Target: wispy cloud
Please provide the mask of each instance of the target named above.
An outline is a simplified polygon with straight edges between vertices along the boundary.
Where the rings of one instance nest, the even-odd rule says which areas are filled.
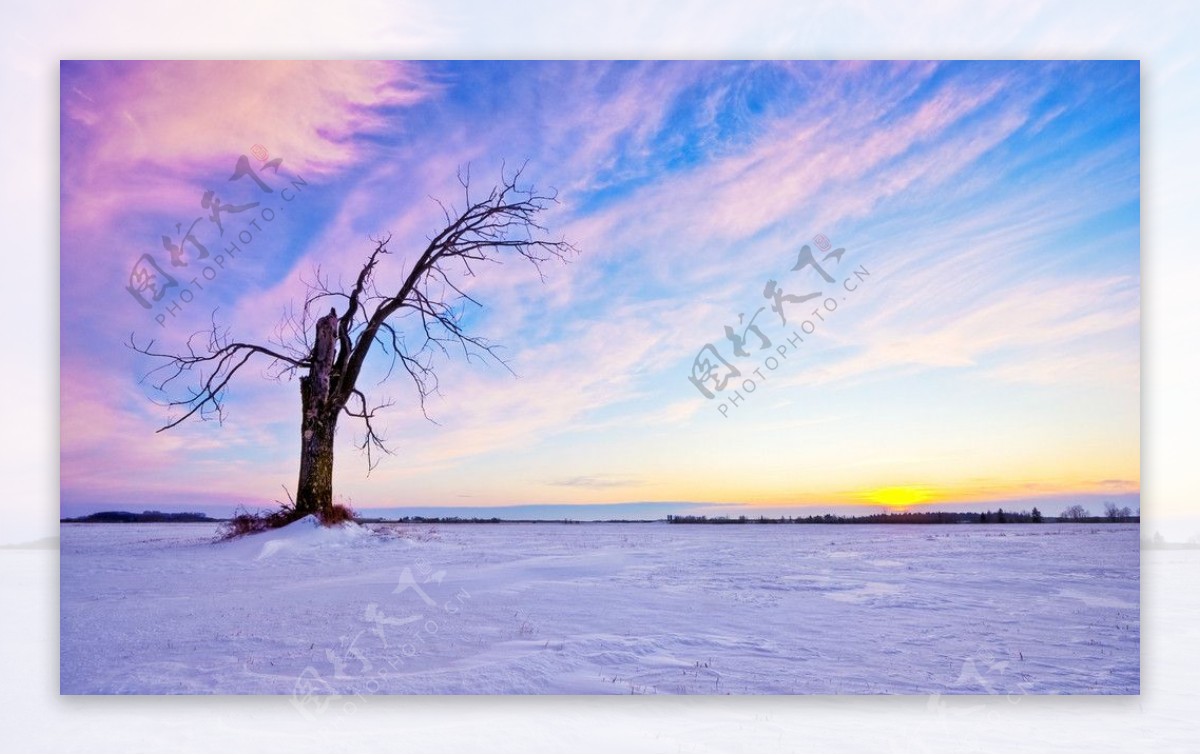
[[[412,387],[397,379],[379,385],[387,364],[371,362],[364,389],[397,402],[380,420],[397,451],[368,478],[352,452],[356,427],[347,419],[338,438],[338,485],[362,505],[436,504],[469,494],[485,505],[539,500],[596,501],[644,492],[659,500],[814,500],[875,481],[960,467],[942,487],[1000,495],[1030,484],[1063,491],[1115,474],[1136,486],[1139,294],[1137,66],[1058,63],[179,63],[67,63],[63,71],[64,497],[252,490],[266,500],[295,476],[296,386],[248,379],[234,388],[226,427],[194,426],[153,436],[161,411],[146,404],[134,381],[142,365],[116,345],[139,323],[121,283],[132,260],[115,253],[153,240],[162,224],[194,207],[205,185],[225,179],[229,155],[262,143],[310,181],[313,200],[191,316],[206,318],[212,307],[245,339],[264,339],[317,267],[334,279],[353,275],[375,237],[391,234],[393,254],[380,269],[381,287],[396,286],[441,215],[432,198],[462,202],[454,171],[467,165],[478,188],[527,158],[529,180],[561,191],[546,225],[584,250],[576,260],[541,271],[509,262],[463,283],[486,307],[469,315],[472,329],[500,343],[516,378],[497,366],[444,359],[430,424],[416,411]],[[689,361],[706,341],[727,349],[722,328],[762,305],[763,281],[789,268],[800,245],[820,231],[848,248],[847,259],[872,269],[871,286],[824,331],[801,366],[774,378],[763,406],[726,423],[685,380]],[[986,433],[936,412],[937,394],[911,382],[935,375],[943,393],[974,392],[981,406],[1063,405],[1043,411],[1028,458],[999,437],[971,460],[946,445]],[[923,424],[902,441],[882,432],[857,408],[896,395],[918,403],[904,420]],[[783,441],[819,430],[823,441],[800,455]],[[1089,461],[1088,431],[1118,449]],[[970,421],[1006,423],[980,407]],[[1122,406],[1105,421],[1085,409]],[[154,469],[150,480],[129,476],[129,469]],[[1035,459],[1058,459],[1059,474]],[[1044,432],[1079,422],[1078,432]]]
[[[647,484],[638,478],[622,478],[609,475],[599,475],[597,476],[579,476],[549,481],[550,485],[565,487],[574,487],[598,489],[638,487]]]

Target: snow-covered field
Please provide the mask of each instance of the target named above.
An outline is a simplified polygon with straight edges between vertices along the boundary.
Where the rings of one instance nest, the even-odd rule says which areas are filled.
[[[276,693],[290,695],[305,714],[320,715],[332,694],[435,693],[779,694],[792,693],[1138,694],[1139,688],[1139,550],[1137,525],[992,525],[890,526],[591,524],[410,525],[321,531],[300,522],[280,532],[213,544],[209,525],[63,525],[61,531],[61,691],[65,693]]]

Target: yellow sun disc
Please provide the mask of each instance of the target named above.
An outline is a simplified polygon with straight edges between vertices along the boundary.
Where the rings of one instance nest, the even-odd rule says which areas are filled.
[[[893,487],[880,489],[867,494],[865,498],[876,503],[891,507],[905,507],[921,503],[929,499],[930,495],[925,489],[910,487]]]

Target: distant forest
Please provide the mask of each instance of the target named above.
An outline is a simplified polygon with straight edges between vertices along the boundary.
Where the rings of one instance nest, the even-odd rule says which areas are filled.
[[[1140,523],[1140,512],[1134,513],[1127,507],[1119,508],[1112,504],[1106,504],[1104,515],[1094,515],[1079,505],[1068,507],[1060,517],[1046,517],[1035,507],[1030,511],[1013,512],[1001,509],[979,513],[965,512],[885,512],[856,516],[826,514],[822,515],[769,517],[735,516],[669,515],[665,519],[668,524],[699,524],[722,525],[761,524],[949,524],[981,523],[986,524],[1061,522],[1096,523]],[[136,513],[121,511],[105,511],[82,517],[60,519],[64,523],[216,523],[226,521],[195,512],[170,513],[155,511]],[[498,518],[407,516],[392,519],[375,517],[355,517],[355,521],[365,524],[454,524],[587,523],[570,519],[502,519]],[[609,519],[607,523],[645,523],[663,520],[625,519]]]
[[[1001,509],[979,513],[965,512],[885,512],[856,516],[845,516],[829,514],[801,517],[783,516],[776,518],[762,516],[754,517],[740,516],[736,517],[720,516],[668,515],[667,522],[673,524],[962,524],[969,523],[992,524],[1060,522],[1095,523],[1140,522],[1140,511],[1136,514],[1127,507],[1119,508],[1112,504],[1106,504],[1105,515],[1095,515],[1078,505],[1067,508],[1060,517],[1045,517],[1036,506],[1030,511],[1012,512]]]
[[[75,518],[63,518],[59,521],[66,523],[201,523],[210,522],[215,523],[223,520],[211,518],[202,513],[191,512],[171,513],[155,511],[144,511],[140,514],[122,511],[108,511]]]

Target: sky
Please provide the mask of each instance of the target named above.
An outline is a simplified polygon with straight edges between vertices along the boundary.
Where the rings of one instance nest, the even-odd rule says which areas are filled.
[[[334,484],[337,498],[361,510],[414,508],[465,511],[497,507],[637,503],[620,511],[809,513],[903,507],[1058,509],[1073,503],[1140,505],[1139,63],[1135,62],[65,62],[61,68],[61,499],[64,516],[111,508],[224,511],[282,500],[295,485],[299,442],[299,385],[251,364],[228,390],[224,422],[190,422],[156,434],[173,416],[144,375],[156,364],[126,346],[129,338],[176,350],[214,318],[239,340],[267,343],[317,272],[350,281],[380,235],[392,236],[380,285],[397,282],[443,220],[437,202],[460,200],[459,169],[483,192],[514,166],[524,164],[523,180],[559,193],[542,222],[581,251],[567,263],[537,269],[511,259],[463,283],[483,307],[463,310],[471,331],[500,343],[509,367],[447,357],[437,363],[441,388],[422,415],[413,389],[376,359],[359,387],[392,405],[380,423],[393,451],[372,472],[354,444],[363,431],[347,416],[339,427]],[[136,284],[139,270],[176,281],[160,298]],[[204,204],[207,191],[226,208],[219,229]]]

